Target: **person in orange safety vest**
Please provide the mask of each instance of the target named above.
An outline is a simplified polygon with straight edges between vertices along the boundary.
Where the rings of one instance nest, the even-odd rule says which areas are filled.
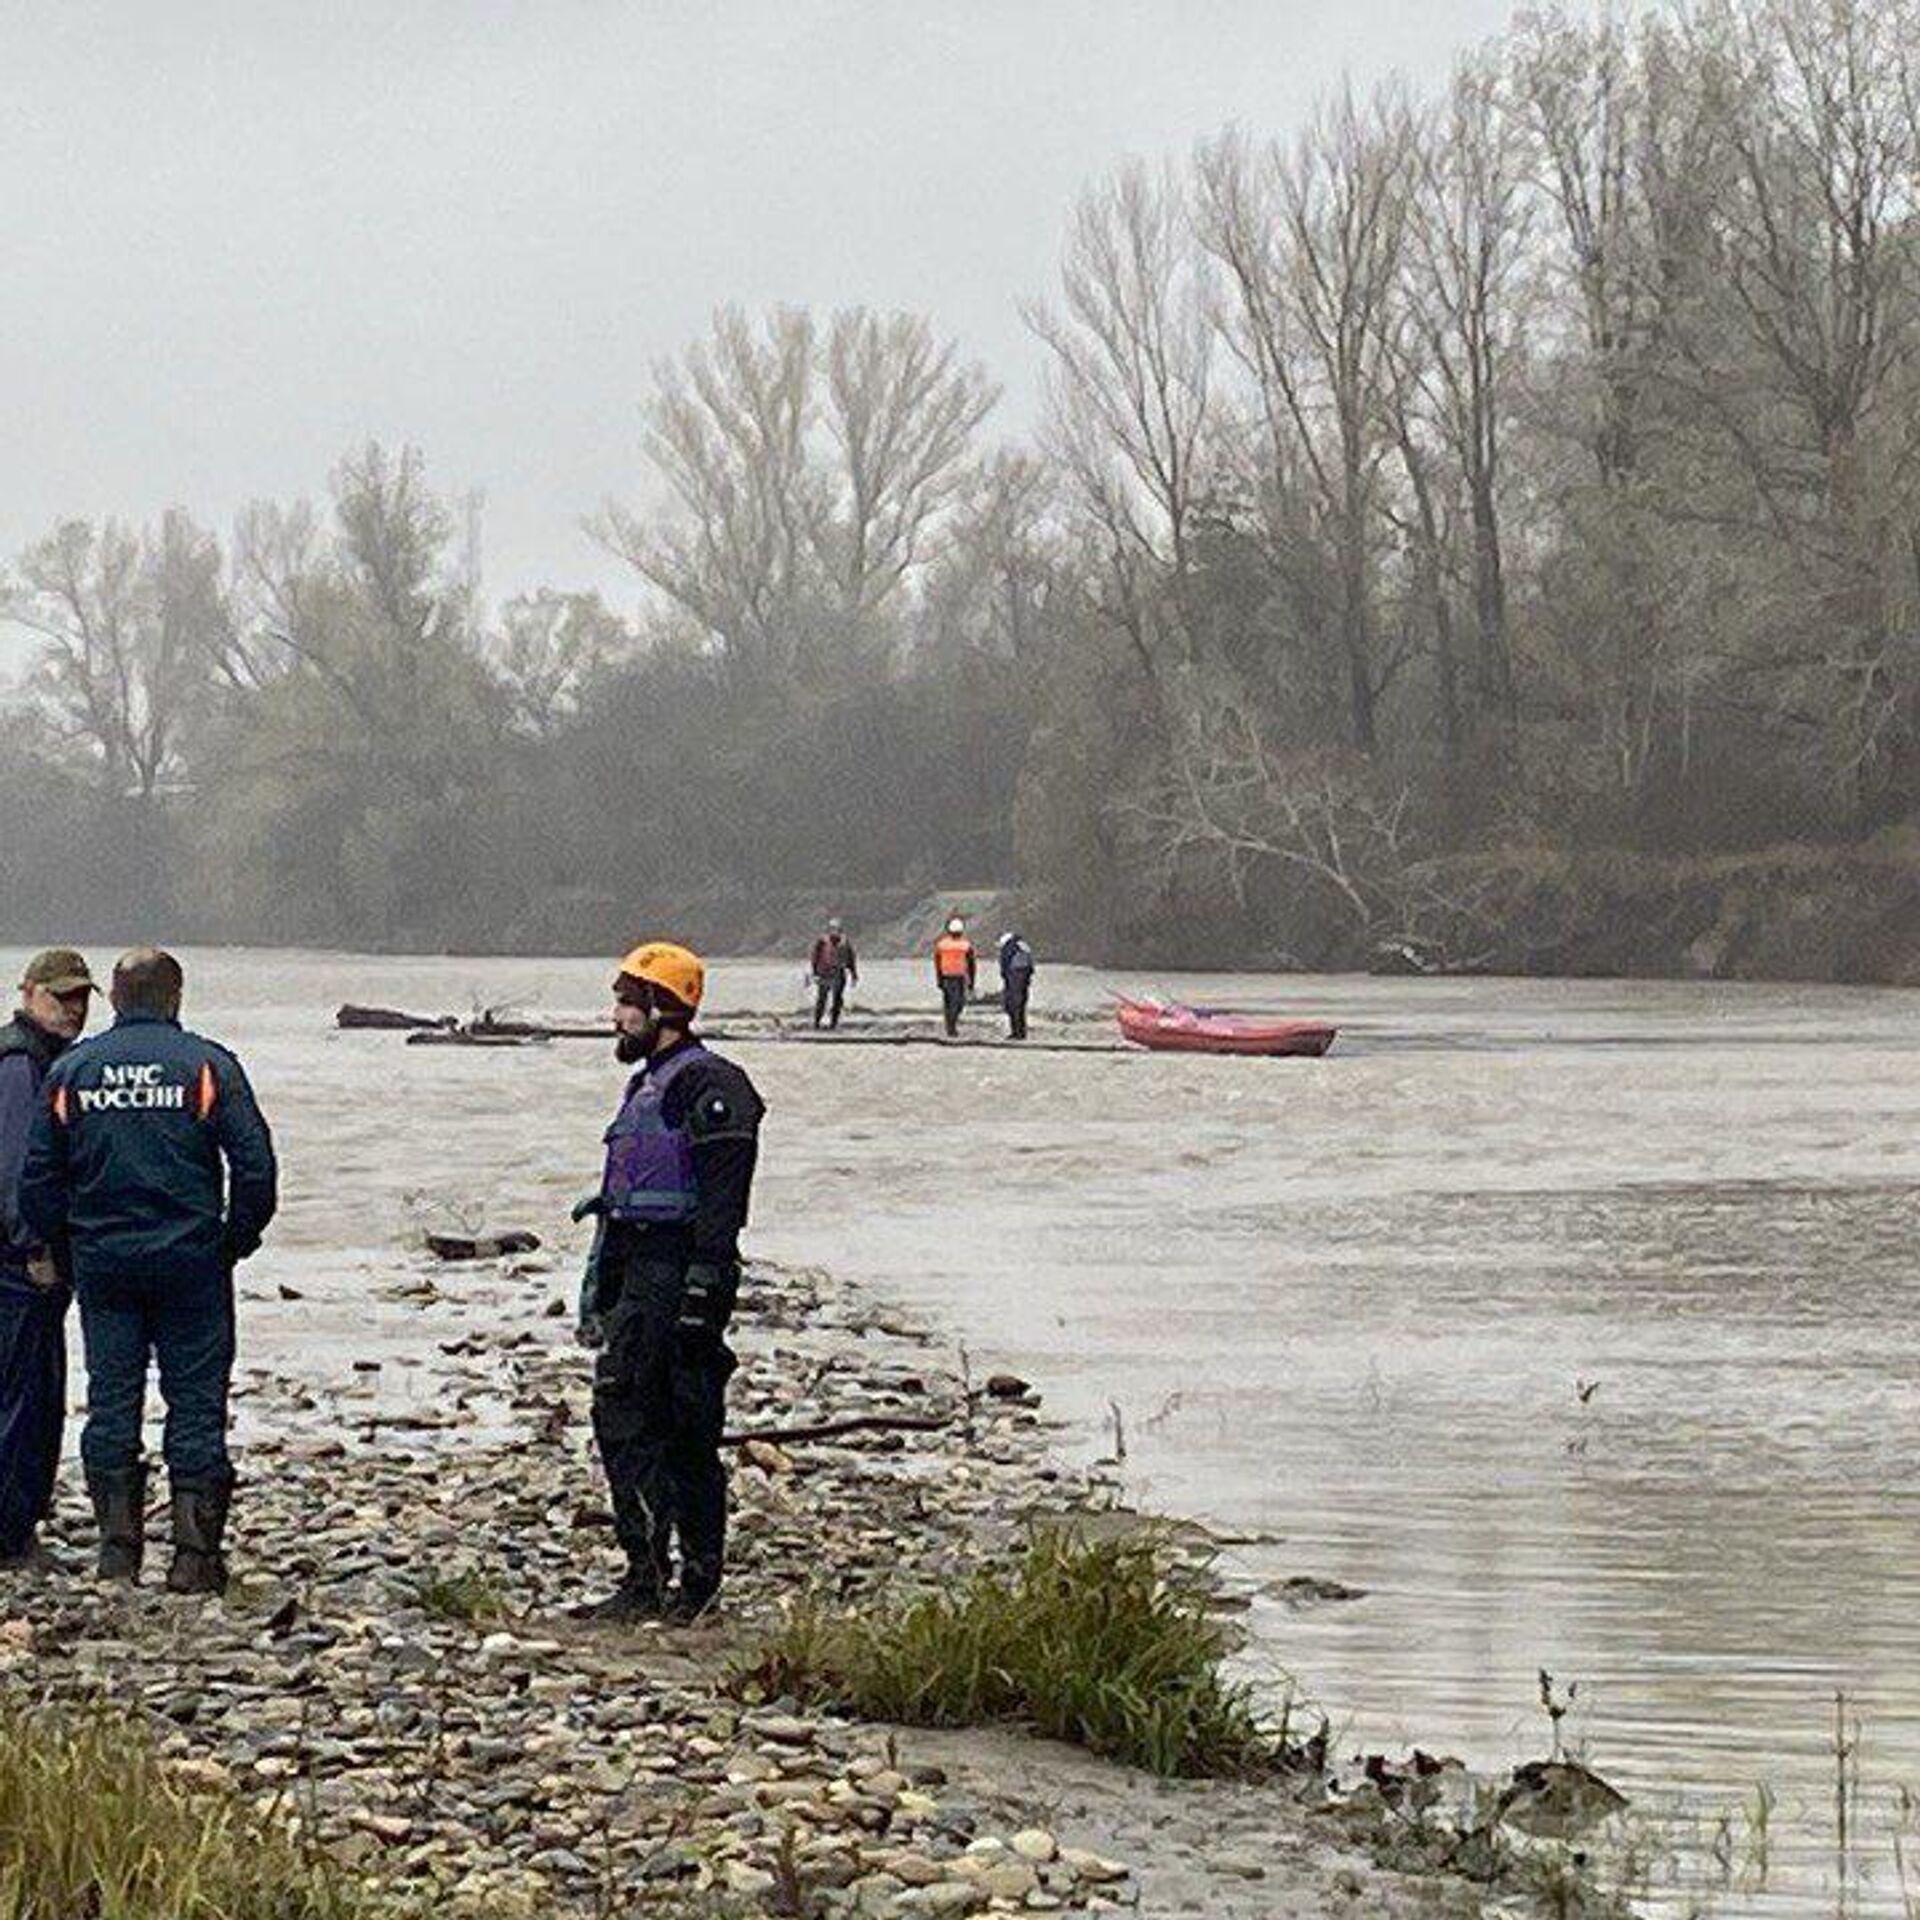
[[[973,944],[967,936],[964,919],[955,915],[934,944],[935,974],[942,997],[945,1031],[950,1038],[957,1034],[960,1016],[974,987],[977,968],[977,956]]]

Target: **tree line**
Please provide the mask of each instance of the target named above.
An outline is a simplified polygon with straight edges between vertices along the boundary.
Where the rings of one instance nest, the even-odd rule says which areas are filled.
[[[1920,0],[1693,0],[1633,18],[1527,13],[1434,92],[1338,89],[1287,135],[1221,132],[1179,165],[1122,168],[1074,208],[1055,287],[1026,312],[1048,370],[1044,421],[1022,441],[996,435],[994,382],[922,317],[728,309],[649,386],[643,493],[590,519],[644,591],[637,619],[557,588],[482,607],[448,502],[413,453],[362,448],[336,469],[325,505],[256,505],[223,540],[175,510],[146,528],[64,523],[16,560],[4,606],[39,637],[38,664],[0,750],[9,817],[69,823],[10,836],[7,895],[34,924],[78,924],[108,899],[199,935],[388,945],[601,944],[629,906],[705,886],[749,892],[1017,884],[1040,930],[1084,952],[1348,960],[1389,936],[1474,937],[1477,874],[1545,847],[1692,859],[1788,843],[1863,844],[1913,815],[1920,772],[1920,222]]]

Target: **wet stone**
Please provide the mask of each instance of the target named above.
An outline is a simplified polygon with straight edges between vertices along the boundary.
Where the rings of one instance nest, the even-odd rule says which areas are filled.
[[[824,1588],[853,1606],[901,1581],[943,1585],[978,1565],[982,1542],[1009,1543],[1029,1510],[1071,1511],[1079,1485],[1010,1424],[1012,1401],[980,1403],[974,1429],[785,1447],[734,1479],[740,1515],[725,1614],[714,1628],[605,1632],[567,1619],[573,1601],[609,1588],[619,1569],[586,1425],[589,1366],[543,1317],[550,1284],[469,1297],[466,1279],[422,1296],[418,1273],[401,1266],[372,1278],[434,1315],[434,1338],[374,1352],[389,1396],[404,1387],[408,1418],[391,1422],[381,1401],[344,1408],[332,1382],[264,1368],[248,1372],[242,1445],[253,1461],[235,1517],[235,1589],[226,1606],[115,1594],[57,1573],[0,1621],[0,1659],[19,1651],[50,1699],[80,1701],[102,1688],[149,1721],[183,1774],[209,1792],[231,1779],[258,1805],[307,1821],[330,1856],[449,1916],[588,1916],[608,1898],[643,1910],[663,1883],[765,1906],[791,1859],[821,1914],[963,1913],[1057,1899],[1084,1908],[1097,1896],[1047,1856],[1054,1836],[992,1790],[952,1792],[945,1769],[893,1751],[893,1736],[778,1699],[743,1704],[721,1691],[726,1665],[793,1595]],[[738,1425],[780,1426],[868,1411],[958,1412],[964,1390],[925,1335],[871,1324],[865,1352],[848,1351],[856,1299],[828,1275],[759,1271],[740,1335],[747,1362],[731,1393]],[[90,1541],[76,1502],[63,1495],[53,1545],[82,1568]]]

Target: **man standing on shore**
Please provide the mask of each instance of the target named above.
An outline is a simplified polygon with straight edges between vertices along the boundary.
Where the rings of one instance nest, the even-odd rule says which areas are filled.
[[[947,1037],[954,1037],[957,1033],[961,1015],[975,986],[977,970],[976,950],[967,935],[964,919],[957,915],[950,919],[934,946],[935,976],[942,998],[943,1018]]]
[[[743,1070],[707,1050],[690,1029],[705,988],[703,963],[684,947],[655,941],[626,955],[613,985],[617,1058],[637,1067],[608,1133],[601,1190],[588,1207],[600,1221],[582,1299],[582,1338],[599,1348],[593,1395],[594,1428],[628,1570],[615,1593],[582,1613],[601,1620],[695,1619],[710,1606],[722,1582],[728,1485],[720,1456],[726,1384],[737,1362],[724,1340],[739,1284],[738,1236],[748,1216],[763,1103]],[[678,1588],[670,1593],[674,1545],[679,1556]]]
[[[166,1411],[164,1453],[169,1475],[174,1556],[166,1582],[176,1593],[220,1592],[227,1581],[222,1545],[234,1480],[227,1442],[228,1397],[234,1353],[233,1265],[255,1251],[277,1205],[277,1170],[271,1139],[242,1068],[230,1052],[180,1027],[183,972],[173,956],[149,947],[122,955],[111,980],[114,1027],[65,1055],[49,1073],[21,1184],[19,1206],[30,1228],[66,1256],[79,1299],[88,1378],[88,1412],[80,1449],[100,1534],[99,1573],[105,1579],[137,1580],[144,1552],[145,1471],[141,1442],[147,1372],[156,1359]]]
[[[846,937],[839,918],[831,918],[812,948],[810,967],[816,993],[812,1025],[817,1030],[825,1022],[830,1029],[837,1029],[840,1021],[846,988],[858,982],[857,959],[852,941]]]
[[[66,1384],[66,1314],[71,1295],[51,1251],[26,1228],[17,1208],[19,1179],[45,1075],[83,1031],[94,985],[82,955],[70,949],[53,949],[34,955],[23,971],[19,1012],[0,1031],[0,1567],[30,1563],[36,1554],[37,1528],[51,1504],[64,1428]]]

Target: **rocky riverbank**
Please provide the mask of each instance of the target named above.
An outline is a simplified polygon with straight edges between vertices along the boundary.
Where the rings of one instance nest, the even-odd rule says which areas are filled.
[[[1320,1814],[1281,1789],[1164,1783],[1006,1732],[931,1734],[854,1723],[756,1697],[732,1678],[759,1631],[802,1592],[856,1605],[893,1581],[948,1582],[1046,1516],[1114,1513],[1117,1489],[1052,1459],[1037,1396],[1014,1381],[977,1382],[931,1336],[818,1273],[754,1269],[743,1303],[734,1425],[759,1431],[865,1419],[930,1422],[786,1444],[753,1440],[735,1454],[736,1548],[724,1615],[689,1630],[584,1628],[567,1605],[608,1585],[619,1567],[585,1421],[587,1375],[555,1276],[538,1256],[501,1265],[394,1267],[380,1284],[417,1314],[418,1340],[352,1354],[324,1345],[244,1379],[245,1459],[234,1546],[237,1583],[225,1603],[174,1599],[157,1586],[103,1591],[85,1577],[87,1526],[70,1491],[51,1531],[52,1567],[0,1578],[0,1684],[60,1704],[102,1699],[143,1719],[182,1778],[268,1805],[355,1873],[475,1915],[639,1912],[893,1915],[1113,1909],[1228,1916],[1473,1910],[1483,1890],[1452,1874],[1388,1872],[1352,1836],[1383,1836],[1320,1787]],[[299,1312],[286,1287],[255,1312]]]

